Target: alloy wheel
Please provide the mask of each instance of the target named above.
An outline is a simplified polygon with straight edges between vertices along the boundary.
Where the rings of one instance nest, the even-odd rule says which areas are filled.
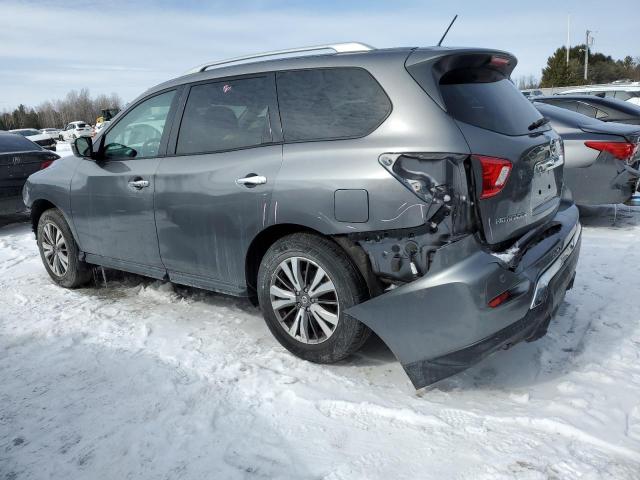
[[[330,338],[335,331],[338,324],[339,316],[338,296],[333,282],[327,273],[316,263],[308,259],[296,256],[285,259],[277,267],[272,277],[270,288],[270,295],[271,305],[280,324],[285,331],[296,340],[306,344],[319,344]]]
[[[43,233],[41,243],[45,259],[52,272],[59,277],[64,276],[68,269],[69,261],[68,249],[63,235],[59,228],[54,223],[46,223],[43,229]]]

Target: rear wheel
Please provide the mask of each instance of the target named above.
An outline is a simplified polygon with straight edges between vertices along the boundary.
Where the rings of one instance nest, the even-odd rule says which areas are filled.
[[[59,210],[51,209],[44,212],[39,219],[37,233],[37,242],[43,263],[49,275],[55,283],[67,288],[76,288],[86,283],[91,277],[91,269],[86,263],[79,260],[78,255],[78,249],[68,224]]]
[[[357,269],[343,251],[330,240],[310,234],[294,234],[282,238],[273,244],[263,258],[258,275],[258,296],[263,315],[270,330],[279,342],[292,353],[303,359],[320,363],[331,363],[341,360],[359,349],[369,336],[370,330],[360,322],[344,313],[350,307],[367,299],[367,291],[365,283]]]

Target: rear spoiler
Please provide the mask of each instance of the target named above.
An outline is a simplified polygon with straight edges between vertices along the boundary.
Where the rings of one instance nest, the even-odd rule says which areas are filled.
[[[444,110],[447,110],[439,89],[440,81],[445,74],[458,70],[479,68],[495,70],[508,78],[517,64],[517,58],[506,51],[468,48],[419,48],[412,51],[405,61],[405,67],[409,73],[429,96]]]

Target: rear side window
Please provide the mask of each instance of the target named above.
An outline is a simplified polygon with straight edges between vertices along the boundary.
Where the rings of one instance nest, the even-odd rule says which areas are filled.
[[[614,98],[616,98],[620,100],[625,101],[635,96],[630,93],[632,92],[630,92],[619,90],[615,91],[615,95]]]
[[[521,135],[530,133],[528,128],[532,123],[541,118],[540,114],[526,98],[521,95],[519,91],[509,79],[495,70],[478,68],[451,70],[440,79],[440,90],[447,110],[451,116],[457,120],[485,129],[508,135]]]
[[[391,103],[382,88],[368,72],[359,68],[327,68],[284,72],[277,74],[278,98],[285,141],[293,142],[302,141],[340,139],[361,137],[369,134],[381,124],[391,111]]]
[[[0,134],[0,153],[17,152],[26,151],[41,150],[41,147],[40,147],[31,141],[20,135],[12,134]]]
[[[598,112],[597,108],[594,107],[584,102],[577,102],[577,112],[583,115],[585,115],[592,118],[596,118]]]
[[[181,123],[176,150],[176,154],[191,154],[220,151],[259,146],[273,141],[270,114],[275,102],[275,96],[272,77],[258,77],[196,85],[191,88]]]

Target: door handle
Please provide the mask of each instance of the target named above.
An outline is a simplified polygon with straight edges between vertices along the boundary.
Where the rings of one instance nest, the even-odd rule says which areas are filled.
[[[267,183],[267,177],[253,174],[250,174],[245,177],[236,179],[236,184],[245,186],[249,188],[256,187],[254,186],[265,184]]]
[[[136,180],[132,180],[128,182],[128,185],[133,188],[138,190],[149,186],[150,182],[146,180],[140,179]]]

